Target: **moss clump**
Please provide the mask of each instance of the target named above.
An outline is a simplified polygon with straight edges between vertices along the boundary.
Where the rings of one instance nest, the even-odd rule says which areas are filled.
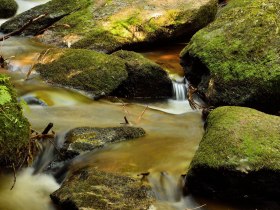
[[[35,22],[31,24],[28,28],[24,30],[24,35],[36,35],[43,32],[43,30],[62,18],[76,11],[82,10],[84,8],[89,4],[90,0],[51,0],[45,4],[37,6],[27,11],[22,13],[11,19],[2,24],[0,28],[2,32],[7,33],[16,30],[20,28],[30,20],[38,16],[43,14],[47,14],[46,16]],[[63,25],[59,25],[58,28],[68,27]]]
[[[260,0],[253,1],[247,0],[238,0],[234,1],[230,1],[228,5],[221,10],[214,22],[194,35],[187,47],[181,53],[181,57],[186,63],[186,71],[187,75],[193,82],[196,76],[200,78],[199,90],[203,93],[212,105],[244,105],[272,112],[278,111],[280,101],[280,68],[279,64],[280,42],[279,30],[280,26],[280,15],[278,11],[280,4],[279,0],[272,0],[268,1]],[[204,68],[204,72],[200,71]]]
[[[40,74],[43,79],[50,83],[64,86],[86,91],[93,94],[96,97],[107,95],[117,88],[121,82],[127,78],[127,74],[125,64],[123,60],[115,56],[95,52],[90,50],[74,49],[52,49],[48,50],[44,58],[45,63],[38,64],[34,67]]]
[[[128,0],[100,1],[95,1],[85,0],[81,1],[73,0],[69,1],[61,0],[53,0],[46,4],[35,8],[21,15],[16,19],[10,21],[2,26],[2,30],[6,32],[10,31],[18,26],[22,19],[27,22],[26,17],[30,18],[31,14],[42,14],[44,10],[51,14],[38,23],[34,23],[26,33],[33,34],[37,34],[47,27],[53,24],[53,26],[48,28],[39,39],[44,42],[58,46],[70,46],[74,48],[82,48],[91,49],[108,53],[128,46],[132,44],[136,44],[175,39],[182,36],[191,36],[198,30],[214,19],[217,9],[217,0],[190,1],[172,0],[167,3],[163,1],[152,1],[148,0],[142,1],[138,0],[134,1]]]
[[[131,98],[139,97],[146,98],[170,98],[172,95],[172,83],[165,70],[157,64],[142,56],[141,54],[130,51],[126,51],[120,50],[111,55],[117,56],[123,59],[126,63],[127,70],[128,74],[128,78],[124,81],[122,83],[112,94],[117,96]]]
[[[141,128],[124,126],[124,127],[101,128],[96,128],[86,127],[76,128],[71,130],[66,134],[66,138],[65,147],[70,147],[70,149],[80,153],[81,152],[90,151],[104,146],[109,143],[113,143],[122,141],[129,140],[141,137],[145,135],[145,131]]]
[[[268,190],[270,196],[273,191],[279,193],[279,184],[274,181],[280,178],[280,148],[279,144],[280,136],[280,117],[266,114],[249,108],[237,107],[220,107],[211,112],[206,121],[206,131],[191,164],[187,177],[189,189],[197,194],[218,194],[223,197],[230,196],[242,197],[245,194],[255,196],[260,196]],[[269,185],[278,184],[270,189]]]
[[[83,169],[72,173],[64,182],[60,189],[53,193],[51,197],[54,202],[65,209],[112,209],[116,210],[131,209],[148,209],[151,204],[155,201],[150,186],[141,182],[141,181],[128,176],[100,171],[91,167],[90,169]]]
[[[16,1],[12,0],[0,0],[0,18],[9,18],[15,15],[17,11],[18,7],[18,3],[17,5]]]
[[[30,133],[29,124],[26,118],[22,116],[22,111],[20,106],[17,102],[16,95],[7,77],[0,74],[0,160],[0,169],[1,167],[13,169],[12,168],[13,163],[15,167],[19,167],[22,163],[23,158],[27,155],[25,150],[29,142],[29,137]]]

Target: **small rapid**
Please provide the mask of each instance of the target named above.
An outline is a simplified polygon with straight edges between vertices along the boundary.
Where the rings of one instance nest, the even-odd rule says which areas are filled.
[[[185,79],[182,79],[182,81],[177,81],[173,80],[173,99],[177,100],[178,101],[182,101],[187,100],[187,84],[185,83]]]

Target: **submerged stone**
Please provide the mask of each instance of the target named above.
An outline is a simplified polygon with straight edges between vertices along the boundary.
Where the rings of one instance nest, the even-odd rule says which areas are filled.
[[[186,77],[195,85],[197,85],[200,93],[204,94],[209,103],[214,106],[229,105],[247,106],[271,113],[275,113],[279,111],[280,101],[280,59],[279,55],[280,49],[280,13],[278,12],[280,5],[279,0],[257,0],[253,1],[247,0],[236,0],[228,2],[230,3],[219,12],[215,21],[195,34],[185,49],[181,52],[181,56],[186,73]]]
[[[120,86],[111,94],[120,97],[131,98],[139,97],[144,98],[172,98],[172,82],[167,73],[162,67],[150,60],[141,55],[141,54],[130,51],[125,51],[121,50],[111,54],[122,58],[126,63],[126,67],[128,75],[128,78],[121,83]]]
[[[13,170],[13,167],[17,168],[24,163],[26,158],[28,154],[28,148],[30,132],[30,127],[29,123],[22,113],[22,110],[16,99],[16,95],[15,91],[12,87],[7,76],[0,74],[0,170],[6,168]]]
[[[136,0],[93,1],[87,0],[80,1],[74,0],[67,1],[63,0],[52,0],[46,4],[32,9],[22,14],[2,25],[0,30],[7,32],[17,29],[33,15],[48,13],[49,15],[41,20],[32,24],[32,27],[25,33],[34,35],[40,33],[44,33],[39,37],[44,42],[58,46],[93,49],[98,51],[111,52],[129,45],[143,43],[150,43],[175,39],[182,36],[189,37],[214,19],[217,9],[217,0],[170,0],[168,1]],[[53,23],[52,27],[46,28]],[[42,31],[43,27],[47,29]]]
[[[107,144],[117,142],[133,139],[141,137],[145,135],[144,129],[136,127],[125,126],[121,127],[101,128],[85,127],[75,128],[69,131],[66,135],[66,139],[65,143],[66,147],[73,151],[79,152],[79,153],[92,150],[103,147]]]
[[[123,60],[115,56],[104,54],[89,50],[77,49],[50,49],[42,53],[42,58],[39,63],[34,66],[35,70],[40,73],[41,77],[48,82],[52,84],[59,85],[84,91],[92,94],[96,98],[110,94],[115,89],[127,78],[127,73],[125,63]]]
[[[0,18],[9,18],[15,15],[17,11],[18,7],[18,5],[16,1],[14,0],[0,0]]]
[[[253,109],[241,107],[220,107],[211,112],[206,121],[206,130],[198,149],[191,163],[186,179],[186,189],[194,194],[220,198],[229,200],[240,199],[252,199],[261,198],[278,199],[280,194],[280,186],[279,182],[280,176],[280,117],[266,114]]]

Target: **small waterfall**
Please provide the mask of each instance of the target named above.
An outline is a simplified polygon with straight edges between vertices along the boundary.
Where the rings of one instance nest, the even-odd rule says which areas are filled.
[[[198,204],[192,196],[188,196],[184,197],[183,193],[184,177],[180,175],[179,179],[171,175],[166,172],[160,172],[159,176],[151,175],[151,173],[148,177],[148,180],[152,187],[155,195],[158,202],[155,205],[155,209],[175,210],[192,209],[196,209],[205,210],[204,205]]]
[[[181,82],[175,81],[173,81],[173,97],[175,100],[182,101],[186,100],[187,92],[187,83],[186,85],[185,80],[184,78]]]

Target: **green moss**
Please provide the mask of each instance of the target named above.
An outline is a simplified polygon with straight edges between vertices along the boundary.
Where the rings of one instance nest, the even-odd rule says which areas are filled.
[[[279,30],[280,26],[280,15],[278,11],[280,2],[276,0],[265,1],[261,0],[252,1],[248,0],[238,0],[236,1],[230,1],[229,5],[222,9],[213,23],[195,34],[186,48],[181,53],[182,58],[189,56],[200,59],[199,60],[210,72],[210,76],[216,86],[217,94],[212,95],[209,90],[208,84],[204,84],[208,90],[204,92],[209,99],[214,104],[223,104],[223,101],[229,104],[239,105],[255,100],[253,98],[264,97],[258,101],[263,101],[271,99],[275,100],[280,94],[280,68],[279,64],[280,42]],[[239,84],[240,89],[232,90],[233,84]],[[194,74],[199,70],[194,68]],[[272,96],[266,97],[267,94]]]
[[[46,56],[59,56],[53,62],[45,64],[37,64],[35,67],[44,79],[51,83],[67,86],[73,88],[90,92],[97,96],[107,95],[117,87],[127,76],[125,64],[123,60],[111,55],[107,55],[102,53],[98,53],[90,50],[72,49],[66,49],[62,50],[58,49],[52,49],[47,52]]]
[[[0,74],[0,160],[0,167],[10,167],[10,170],[13,163],[17,167],[22,164],[22,160],[24,157],[20,154],[26,152],[25,149],[29,142],[29,124],[26,118],[22,116],[22,111],[20,106],[17,102],[16,95],[7,77]]]
[[[191,168],[195,168],[203,166],[209,168],[223,168],[235,170],[243,169],[249,171],[257,171],[261,169],[280,170],[280,147],[279,143],[280,135],[280,117],[265,114],[252,109],[239,107],[222,107],[212,111],[207,119],[207,127],[203,138],[199,146],[199,148],[191,164]]]
[[[154,198],[152,194],[150,186],[141,182],[141,181],[128,176],[100,171],[94,168],[85,169],[75,172],[65,181],[60,189],[51,195],[52,199],[62,207],[66,208],[70,206],[80,209],[84,208],[101,209],[112,209],[116,210],[127,209],[148,209],[150,205],[154,202]]]
[[[8,88],[6,86],[0,85],[0,105],[5,105],[3,104],[7,103],[11,101],[11,96],[9,92],[8,93]]]
[[[16,1],[12,0],[0,0],[0,18],[8,18],[14,16],[16,14],[18,7],[18,5]]]

